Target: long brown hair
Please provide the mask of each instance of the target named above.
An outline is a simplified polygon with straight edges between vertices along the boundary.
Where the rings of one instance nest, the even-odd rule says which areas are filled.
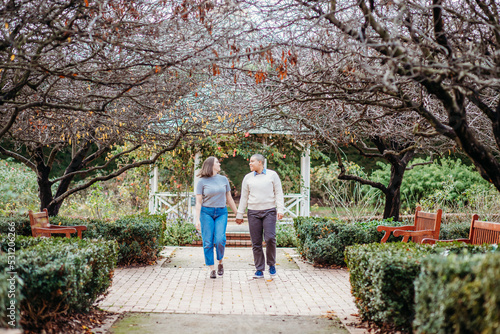
[[[213,170],[214,164],[216,157],[212,156],[210,156],[203,162],[201,170],[198,174],[197,176],[202,178],[205,177],[212,177],[213,175]]]

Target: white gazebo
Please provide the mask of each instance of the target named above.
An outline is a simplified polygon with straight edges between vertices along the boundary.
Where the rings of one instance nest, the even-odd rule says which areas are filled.
[[[166,213],[175,217],[182,216],[187,216],[188,219],[194,219],[195,201],[195,196],[194,192],[173,193],[167,192],[158,192],[158,167],[154,167],[152,171],[152,175],[150,179],[149,212],[152,214],[159,213]],[[310,216],[310,150],[308,146],[305,146],[302,151],[300,163],[301,171],[301,182],[300,193],[290,193],[284,194],[285,204],[285,222],[291,222],[292,218],[300,216]],[[198,170],[194,170],[193,185],[193,189],[196,189],[197,183],[199,179],[197,176]],[[200,166],[201,153],[195,154],[195,166]]]
[[[219,110],[232,110],[229,101],[240,100],[246,95],[246,91],[240,90],[226,90],[227,86],[216,77],[214,82],[208,82],[195,92],[178,101],[178,105],[196,112],[204,111],[210,113]],[[158,192],[158,166],[152,170],[150,181],[149,212],[154,214],[160,212],[169,214],[173,216],[194,217],[195,196],[194,192],[174,193]],[[285,220],[291,221],[294,217],[310,215],[310,153],[309,144],[297,143],[299,149],[302,153],[300,164],[301,170],[300,193],[294,193],[285,194]],[[265,124],[254,125],[247,124],[239,129],[246,128],[252,134],[259,134],[272,136],[277,135],[292,135],[289,131],[283,130],[289,128],[282,125],[279,120],[272,120],[267,118]],[[225,130],[226,123],[219,118],[218,124],[211,124],[213,133],[219,133]],[[193,170],[193,189],[195,189],[198,181],[197,170]],[[200,165],[201,152],[195,155],[195,167]],[[254,106],[256,110],[261,109],[265,111],[262,107]],[[217,93],[212,94],[216,89]],[[217,128],[218,125],[224,126]]]

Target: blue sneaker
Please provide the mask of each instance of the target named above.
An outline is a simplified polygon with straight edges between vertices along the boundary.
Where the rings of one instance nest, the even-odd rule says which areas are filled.
[[[264,275],[262,271],[258,270],[257,270],[254,275],[253,277],[256,278],[264,278]]]
[[[277,274],[275,266],[269,266],[269,273],[271,276],[275,276]]]

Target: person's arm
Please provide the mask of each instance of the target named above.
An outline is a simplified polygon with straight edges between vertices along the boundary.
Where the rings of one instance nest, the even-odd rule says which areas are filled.
[[[237,208],[233,198],[230,191],[226,192],[226,200],[228,204],[232,211],[236,214],[237,212]]]
[[[284,198],[281,181],[277,173],[275,173],[273,179],[273,183],[275,198],[275,200],[277,208],[277,219],[279,220],[283,218],[284,214]]]
[[[238,220],[243,220],[243,216],[245,212],[247,205],[249,193],[248,182],[248,180],[246,176],[243,180],[240,201],[239,206],[237,210],[237,213],[236,218],[238,223]]]
[[[200,231],[201,229],[201,225],[200,218],[202,202],[203,200],[202,195],[198,194],[196,195],[195,214],[195,223],[196,229]]]

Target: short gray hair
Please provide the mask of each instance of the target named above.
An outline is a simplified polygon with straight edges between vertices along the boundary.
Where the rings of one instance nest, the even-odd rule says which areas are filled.
[[[264,165],[265,161],[265,157],[261,154],[255,154],[251,156],[251,158],[255,158],[256,160],[261,161]]]

